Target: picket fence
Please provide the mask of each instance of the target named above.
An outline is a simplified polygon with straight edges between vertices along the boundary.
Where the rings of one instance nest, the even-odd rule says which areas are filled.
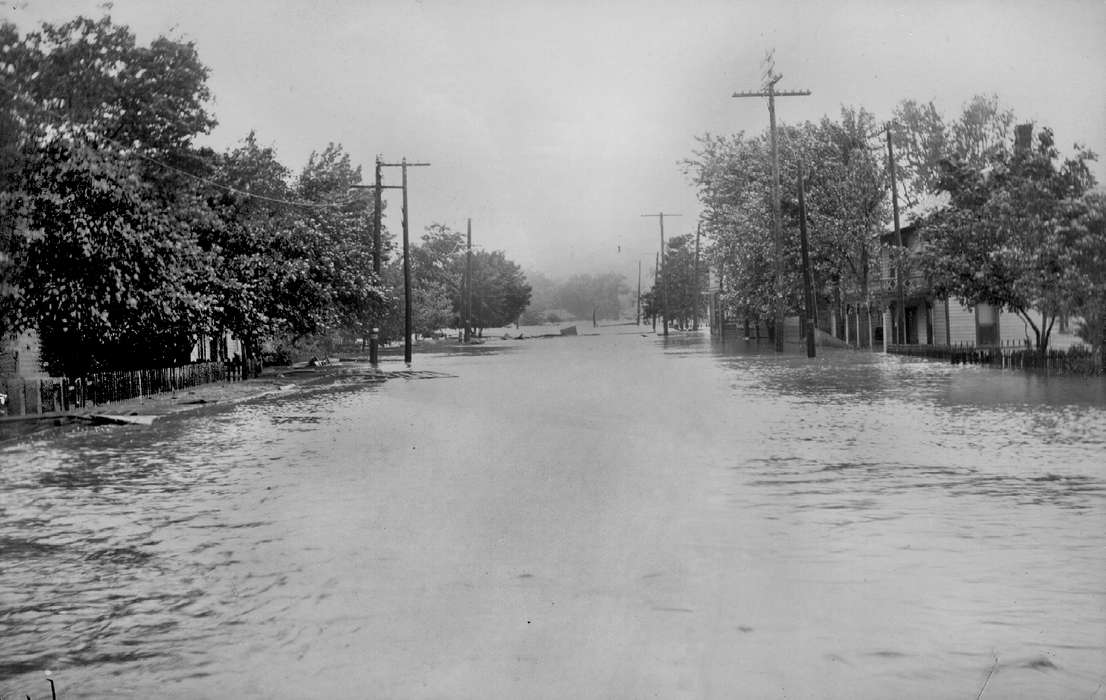
[[[245,363],[215,362],[204,362],[164,368],[99,372],[80,377],[48,377],[38,378],[0,377],[0,394],[3,398],[0,414],[12,416],[42,414],[73,411],[111,402],[156,395],[214,382],[240,381],[260,374],[261,364],[259,360],[250,360]]]
[[[1101,352],[1094,352],[1087,346],[1077,345],[1065,350],[1053,349],[1041,352],[1022,343],[1012,341],[997,345],[979,346],[968,344],[938,345],[888,345],[888,353],[945,360],[955,364],[974,364],[1006,369],[1041,371],[1049,373],[1090,375],[1104,373],[1104,366]]]

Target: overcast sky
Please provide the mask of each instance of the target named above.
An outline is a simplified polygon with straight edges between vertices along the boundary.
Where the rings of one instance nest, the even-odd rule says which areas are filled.
[[[764,100],[730,98],[734,91],[759,89],[763,54],[774,47],[781,89],[810,89],[813,95],[778,100],[779,120],[792,123],[838,115],[841,105],[862,106],[884,121],[901,99],[931,100],[951,119],[973,94],[993,93],[1022,120],[1052,127],[1063,149],[1078,141],[1106,157],[1106,1],[877,1],[793,2],[574,0],[331,0],[115,0],[110,15],[147,43],[161,33],[193,41],[211,73],[212,110],[221,123],[206,141],[222,150],[253,130],[295,171],[331,140],[342,144],[371,181],[374,155],[432,163],[409,172],[412,237],[436,221],[462,230],[471,216],[475,242],[553,275],[610,269],[634,279],[640,258],[648,269],[659,242],[657,219],[639,215],[662,211],[683,215],[665,222],[666,235],[693,232],[699,211],[696,195],[677,163],[692,156],[697,134],[763,131],[768,119]],[[101,1],[4,0],[4,13],[25,32],[39,22],[102,14]],[[399,192],[390,192],[389,227],[399,231]],[[399,170],[386,171],[386,184],[399,184]],[[1100,161],[1095,174],[1106,181],[1106,168]]]

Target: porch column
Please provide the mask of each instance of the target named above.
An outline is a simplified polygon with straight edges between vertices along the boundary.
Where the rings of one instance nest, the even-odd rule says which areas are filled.
[[[872,320],[872,314],[870,303],[865,305],[866,313],[866,320],[868,332],[868,349],[871,350],[874,348],[874,330]]]
[[[886,353],[888,349],[888,337],[891,330],[891,314],[889,309],[883,310],[883,351]]]

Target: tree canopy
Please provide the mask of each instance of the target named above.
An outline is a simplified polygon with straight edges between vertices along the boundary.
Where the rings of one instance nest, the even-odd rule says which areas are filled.
[[[784,303],[788,309],[799,309],[801,295],[798,190],[801,171],[805,187],[816,292],[822,303],[839,303],[845,290],[871,298],[870,279],[878,257],[878,235],[886,217],[886,168],[878,150],[872,148],[870,136],[877,131],[873,115],[861,109],[843,107],[840,119],[780,127],[777,139],[780,157],[783,248]],[[685,171],[698,189],[703,208],[703,232],[711,243],[706,258],[723,274],[725,302],[730,316],[770,320],[775,300],[775,253],[771,215],[771,183],[772,157],[767,133],[752,138],[742,133],[731,137],[707,135],[700,138],[700,150],[685,165]]]
[[[390,297],[372,272],[371,203],[349,196],[361,173],[340,146],[332,144],[313,154],[296,178],[253,133],[222,155],[194,145],[194,139],[215,126],[208,107],[207,71],[191,43],[163,37],[141,47],[130,30],[105,18],[81,18],[59,25],[46,24],[22,37],[11,23],[0,25],[4,49],[0,57],[0,176],[4,185],[0,200],[0,331],[37,330],[49,368],[75,374],[98,368],[152,366],[186,361],[196,337],[229,330],[255,347],[262,338],[278,334],[293,339],[340,326],[366,326],[381,315]]]
[[[1031,142],[1027,132],[1020,147],[991,149],[982,160],[954,157],[942,161],[938,188],[950,194],[951,204],[924,219],[922,231],[925,242],[924,268],[934,292],[958,298],[963,305],[989,304],[1015,313],[1032,329],[1038,350],[1046,350],[1055,321],[1061,316],[1089,310],[1083,300],[1094,295],[1095,281],[1083,258],[1097,255],[1093,218],[1097,199],[1085,196],[1094,182],[1086,163],[1095,156],[1081,149],[1075,157],[1061,160],[1050,129],[1042,129]]]

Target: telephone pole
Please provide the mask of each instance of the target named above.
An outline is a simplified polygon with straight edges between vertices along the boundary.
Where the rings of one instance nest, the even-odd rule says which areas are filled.
[[[780,202],[780,180],[775,108],[775,97],[798,96],[808,96],[812,93],[808,90],[790,91],[776,91],[775,86],[783,76],[774,73],[774,65],[769,57],[769,64],[766,71],[764,89],[753,92],[736,92],[731,96],[735,98],[758,97],[767,97],[770,121],[770,142],[772,154],[772,211],[775,255],[775,286],[774,323],[775,349],[778,353],[783,351],[783,319],[784,315],[783,250]]]
[[[467,344],[470,340],[471,312],[472,264],[472,236],[471,217],[467,221],[467,246],[466,255],[465,278],[464,323],[463,341]]]
[[[659,278],[660,260],[660,254],[659,251],[656,255],[654,270],[654,281],[652,289],[653,297],[652,332],[656,333],[656,326],[658,301],[657,296],[657,283]]]
[[[642,269],[641,260],[639,257],[638,262],[637,295],[636,314],[636,325],[641,326],[641,277]]]
[[[663,335],[668,336],[669,313],[668,310],[667,278],[664,273],[665,248],[664,237],[664,219],[666,216],[673,217],[681,216],[681,214],[673,214],[661,212],[657,214],[641,214],[642,217],[654,218],[659,218],[660,228],[660,250],[658,262],[658,275],[661,279],[663,289],[662,306],[663,330]]]
[[[373,269],[379,285],[382,266],[382,176],[381,157],[378,153],[375,160],[374,214],[373,221]],[[379,360],[379,329],[374,325],[374,329],[370,333],[370,362],[373,367],[377,367]]]
[[[375,183],[371,185],[349,185],[350,189],[372,189],[374,193],[373,226],[372,230],[373,270],[379,284],[382,265],[382,189],[402,189],[397,186],[384,186],[382,182],[382,167],[381,158],[378,154],[375,161]],[[374,367],[378,366],[379,359],[379,327],[373,326],[369,332],[370,364]]]
[[[408,187],[407,171],[408,167],[427,167],[431,163],[411,163],[404,157],[400,163],[379,163],[379,167],[400,167],[402,171],[402,226],[403,268],[405,311],[404,320],[405,326],[404,330],[405,334],[404,356],[406,365],[410,365],[412,361],[412,327],[413,323],[412,308],[411,275],[409,249]]]

